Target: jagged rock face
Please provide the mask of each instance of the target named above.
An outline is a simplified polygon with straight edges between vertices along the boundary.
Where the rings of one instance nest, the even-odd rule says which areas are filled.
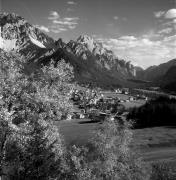
[[[63,42],[61,38],[59,38],[56,42],[55,40],[56,49],[61,48],[65,48],[66,47],[66,43]]]
[[[120,72],[124,75],[129,76],[136,76],[136,72],[134,66],[129,63],[131,62],[127,62],[123,60],[119,60],[114,54],[113,52],[103,47],[103,46],[101,43],[97,42],[92,38],[86,35],[82,35],[75,41],[71,41],[66,45],[71,49],[70,51],[77,56],[83,58],[81,59],[87,60],[94,59],[94,61],[97,67],[110,71],[114,71],[114,72],[117,76],[116,72]]]
[[[97,42],[92,38],[86,35],[81,35],[76,41],[72,41],[72,39],[67,45],[71,48],[72,52],[78,56],[81,56],[85,58],[83,59],[87,59],[87,58],[92,55],[95,56],[106,56],[110,59],[113,59],[114,57],[114,55],[112,51],[108,51],[108,50],[104,48],[102,44]]]
[[[19,53],[29,59],[36,57],[36,55],[38,56],[44,52],[48,49],[54,48],[54,40],[53,40],[43,33],[38,29],[31,25],[25,20],[21,17],[15,14],[14,14],[2,13],[4,14],[0,14],[0,48],[6,51],[14,51]]]

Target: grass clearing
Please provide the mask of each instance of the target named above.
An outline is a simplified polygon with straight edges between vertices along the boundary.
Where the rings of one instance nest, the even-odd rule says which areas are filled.
[[[139,107],[145,104],[147,102],[144,100],[136,100],[138,101],[126,102],[120,103],[120,104],[124,105],[126,109],[127,109],[135,107]]]
[[[120,104],[124,105],[126,109],[132,108],[135,107],[139,107],[145,104],[146,102],[146,100],[139,99],[139,100],[127,102],[121,102]],[[130,100],[128,99],[132,96],[124,94],[119,94],[112,92],[106,91],[108,92],[104,92],[101,94],[103,94],[105,98],[110,97],[115,98],[119,98],[123,101]]]

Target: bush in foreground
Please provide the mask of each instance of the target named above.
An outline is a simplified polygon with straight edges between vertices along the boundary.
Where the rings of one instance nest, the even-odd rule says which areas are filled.
[[[111,121],[109,120],[105,121],[102,125],[95,133],[93,140],[93,145],[95,150],[94,155],[95,153],[93,164],[92,162],[93,172],[97,179],[109,180],[109,179],[142,180],[146,179],[145,180],[149,179],[148,172],[148,168],[138,156],[133,151],[130,147],[131,142],[132,138],[131,124],[125,120],[121,119],[116,119],[115,121]]]
[[[152,166],[151,178],[149,179],[154,180],[175,180],[176,178],[176,172],[174,168],[175,167],[173,167],[167,163],[163,163],[162,162],[158,163],[153,163]]]

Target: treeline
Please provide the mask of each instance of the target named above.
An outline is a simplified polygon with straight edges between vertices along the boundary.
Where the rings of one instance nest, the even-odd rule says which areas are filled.
[[[127,118],[133,120],[134,122],[134,127],[137,128],[155,127],[158,126],[176,126],[176,99],[171,99],[167,97],[159,97],[157,98],[149,101],[144,105],[142,106],[137,108],[137,107],[131,109]]]

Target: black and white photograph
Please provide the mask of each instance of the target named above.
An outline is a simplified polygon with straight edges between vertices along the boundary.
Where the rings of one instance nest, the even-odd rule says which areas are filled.
[[[0,180],[176,180],[176,0],[0,0]]]

